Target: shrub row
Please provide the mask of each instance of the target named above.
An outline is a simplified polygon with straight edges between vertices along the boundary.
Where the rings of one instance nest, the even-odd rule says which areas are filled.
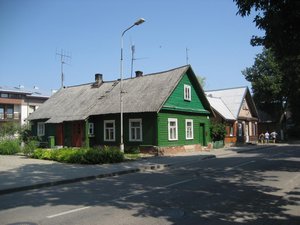
[[[37,149],[33,151],[32,158],[53,160],[55,161],[67,163],[88,164],[93,164],[116,163],[124,161],[124,155],[117,149],[106,147],[102,149],[90,148],[84,148],[76,149],[72,148],[52,149]]]

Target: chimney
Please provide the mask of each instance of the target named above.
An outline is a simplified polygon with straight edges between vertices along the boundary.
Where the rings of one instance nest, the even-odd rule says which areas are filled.
[[[143,76],[143,72],[141,71],[135,71],[136,75],[136,77],[142,77]]]
[[[94,86],[95,86],[99,87],[103,82],[103,75],[98,73],[96,74],[95,75],[95,81]]]

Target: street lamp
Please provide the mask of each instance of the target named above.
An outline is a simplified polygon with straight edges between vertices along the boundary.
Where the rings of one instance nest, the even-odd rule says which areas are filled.
[[[126,32],[135,26],[137,26],[145,22],[146,21],[142,18],[141,18],[138,20],[132,25],[122,32],[121,39],[121,50],[120,67],[120,127],[121,131],[120,144],[120,151],[123,152],[124,152],[123,132],[123,96],[122,98],[123,90],[122,84],[123,76],[123,37]]]

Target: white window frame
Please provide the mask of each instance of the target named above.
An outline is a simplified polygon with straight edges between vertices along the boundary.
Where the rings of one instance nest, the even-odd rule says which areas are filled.
[[[171,141],[177,141],[178,139],[178,120],[175,118],[168,118],[168,140]],[[175,128],[175,136],[173,137],[174,136],[170,134],[172,133],[171,129],[174,130]],[[175,122],[175,126],[171,126],[171,122]]]
[[[44,136],[45,134],[45,123],[43,122],[38,122],[37,125],[37,136]]]
[[[186,119],[185,122],[185,128],[186,136],[186,140],[190,140],[194,139],[194,131],[193,120],[191,119]],[[191,126],[190,133],[188,129],[189,129],[188,123],[191,123]]]
[[[104,120],[104,141],[111,142],[115,141],[115,120]],[[107,129],[112,130],[113,132],[113,137],[111,138],[106,136],[106,131]],[[112,123],[113,125],[113,127],[111,128],[109,127],[108,129],[107,124],[109,123]]]
[[[88,125],[88,134],[89,136],[93,136],[94,134],[94,123],[89,122]]]
[[[191,101],[191,86],[186,84],[184,84],[184,100],[189,101]]]
[[[143,140],[142,133],[142,119],[140,118],[138,119],[129,119],[129,141],[135,142],[137,141],[141,141]],[[140,126],[138,127],[132,127],[132,123],[131,125],[132,122],[139,122],[140,124]],[[137,135],[137,128],[141,129],[140,130],[140,137],[138,140]],[[135,137],[133,140],[132,135],[132,128],[134,128],[135,136]]]

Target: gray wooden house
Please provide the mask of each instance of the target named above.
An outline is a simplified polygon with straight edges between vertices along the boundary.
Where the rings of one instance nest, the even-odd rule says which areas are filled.
[[[147,148],[158,147],[173,151],[191,149],[198,149],[203,146],[207,146],[210,141],[210,116],[212,112],[208,101],[191,67],[188,65],[166,71],[145,75],[140,72],[133,78],[122,80],[123,90],[124,114],[124,146],[136,146]],[[95,74],[95,82],[62,88],[40,107],[28,118],[32,124],[32,132],[37,136],[45,140],[50,136],[55,136],[55,145],[64,146],[87,146],[110,145],[118,146],[120,142],[120,81],[103,81],[102,74]]]

